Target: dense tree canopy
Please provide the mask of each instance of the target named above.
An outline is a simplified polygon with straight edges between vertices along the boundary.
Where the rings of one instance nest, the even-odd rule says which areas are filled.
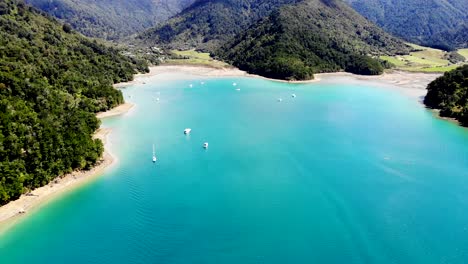
[[[447,72],[442,76],[430,83],[427,88],[428,92],[424,100],[424,102],[429,108],[440,109],[440,116],[449,117],[459,120],[462,125],[468,126],[468,65],[464,65],[454,70]]]
[[[212,52],[222,44],[242,31],[261,18],[270,14],[270,12],[280,6],[297,2],[301,0],[225,0],[221,1],[217,0],[197,0],[189,7],[167,21],[138,35],[137,39],[147,44],[165,44],[168,48],[183,49],[188,49],[195,48],[206,51]]]
[[[88,39],[74,32],[69,28],[41,14],[17,0],[1,0],[0,5],[0,205],[20,196],[25,191],[44,185],[57,176],[75,169],[86,169],[93,165],[102,154],[103,146],[101,141],[92,138],[92,134],[100,125],[94,113],[112,108],[123,102],[122,93],[112,88],[113,83],[131,80],[137,68],[141,70],[148,69],[145,64],[120,55],[118,50]]]
[[[377,24],[387,31],[408,41],[419,44],[449,50],[457,48],[468,47],[468,1],[464,0],[346,0],[352,7],[365,17]]]
[[[51,15],[64,21],[80,32],[87,36],[96,37],[113,40],[122,38],[156,25],[158,23],[166,20],[191,4],[194,0],[98,0],[26,0],[27,2]]]
[[[401,54],[407,53],[409,49],[402,41],[391,36],[362,17],[349,7],[340,1],[334,0],[305,0],[297,4],[285,5],[234,38],[215,52],[217,56],[248,72],[274,78],[296,80],[312,79],[314,73],[344,70],[359,74],[379,74],[383,72],[382,64],[370,56]]]

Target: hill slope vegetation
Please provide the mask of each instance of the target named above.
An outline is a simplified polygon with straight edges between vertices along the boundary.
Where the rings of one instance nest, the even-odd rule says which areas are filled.
[[[195,48],[201,50],[212,52],[227,40],[239,33],[261,18],[270,14],[271,11],[282,5],[298,2],[298,0],[226,0],[222,1],[216,0],[198,0],[189,7],[176,16],[154,28],[148,30],[139,35],[137,38],[147,44],[161,43],[173,49],[188,49]]]
[[[372,58],[367,55],[400,54],[408,53],[409,49],[402,41],[391,36],[361,16],[341,1],[336,0],[306,0],[297,4],[284,6],[237,36],[221,48],[216,51],[216,55],[238,67],[249,72],[273,78],[296,80],[301,80],[313,78],[313,73],[344,70],[360,74],[379,74],[384,71],[380,61]]]
[[[103,153],[102,141],[93,139],[92,135],[99,126],[99,122],[94,113],[106,110],[123,102],[122,93],[112,88],[112,83],[131,80],[137,66],[141,70],[147,70],[146,66],[121,55],[118,51],[88,39],[74,32],[68,27],[48,18],[21,2],[14,0],[1,0],[0,5],[0,205],[18,197],[26,191],[46,184],[57,176],[75,169],[85,169],[91,167]]]
[[[426,46],[430,46],[449,50],[457,48],[467,47],[468,43],[468,1],[464,0],[346,0],[352,7],[365,17],[379,25],[387,31],[408,41]]]
[[[457,119],[463,126],[468,126],[468,65],[464,65],[454,70],[447,72],[442,76],[432,82],[428,86],[428,92],[423,102],[429,107],[435,109],[440,109],[440,115],[444,117],[449,117]]]
[[[158,23],[166,20],[191,4],[194,0],[88,0],[26,0],[28,3],[69,24],[80,32],[87,36],[96,37],[112,40],[121,38],[135,33],[156,25]]]

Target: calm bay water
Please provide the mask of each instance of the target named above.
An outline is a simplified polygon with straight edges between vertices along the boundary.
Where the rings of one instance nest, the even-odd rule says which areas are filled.
[[[114,129],[111,136],[112,150],[120,161],[94,182],[49,203],[0,237],[0,263],[313,263],[468,263],[468,130],[436,118],[413,98],[408,98],[395,91],[345,79],[330,80],[318,83],[293,85],[249,78],[190,79],[174,80],[155,77],[143,85],[135,85],[123,91],[137,105],[128,115],[106,119],[103,125]],[[157,147],[158,163],[152,164],[151,159],[152,143]],[[193,133],[186,137],[182,131],[189,126]],[[204,141],[210,142],[208,151],[201,148]]]

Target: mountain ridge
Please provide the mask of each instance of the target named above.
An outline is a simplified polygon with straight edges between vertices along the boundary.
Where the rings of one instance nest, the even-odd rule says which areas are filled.
[[[403,38],[408,41],[425,46],[429,46],[449,50],[460,48],[468,47],[468,1],[458,0],[344,0],[351,6],[362,15],[368,19],[374,22],[390,33]],[[457,35],[462,35],[462,37],[457,37]]]
[[[43,11],[69,24],[78,31],[87,36],[92,37],[97,37],[109,40],[116,40],[124,38],[150,27],[154,26],[158,23],[166,20],[172,16],[178,13],[191,4],[194,0],[101,0],[97,1],[91,0],[26,0],[26,2]]]
[[[233,37],[259,19],[267,15],[277,7],[287,4],[295,3],[301,0],[228,0],[224,1],[216,0],[197,0],[190,6],[164,23],[161,24],[138,35],[137,40],[146,44],[163,44],[172,49],[188,49],[195,48],[200,50],[212,52],[228,39]]]
[[[301,80],[313,78],[314,73],[345,70],[353,73],[364,74],[379,74],[383,72],[383,66],[389,66],[371,57],[386,54],[405,54],[410,50],[402,41],[391,36],[361,16],[341,1],[331,0],[305,0],[295,4],[282,6],[270,15],[240,34],[216,51],[215,55],[250,73],[258,74],[266,77],[293,80]]]

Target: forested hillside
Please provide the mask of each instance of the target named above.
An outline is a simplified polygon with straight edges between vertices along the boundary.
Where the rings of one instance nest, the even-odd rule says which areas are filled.
[[[20,196],[24,191],[44,185],[57,176],[75,169],[85,169],[94,165],[104,149],[101,140],[92,140],[92,135],[100,124],[94,113],[109,109],[123,102],[122,93],[112,88],[113,83],[131,80],[137,68],[147,70],[146,65],[123,56],[116,50],[85,38],[74,32],[68,27],[46,17],[17,0],[1,0],[0,5],[0,205]]]
[[[139,35],[138,39],[146,44],[162,43],[171,48],[182,49],[188,49],[195,48],[212,52],[223,43],[251,25],[254,22],[265,16],[269,15],[271,11],[280,6],[286,4],[298,2],[300,0],[226,0],[222,1],[216,0],[197,0],[196,2],[176,16],[164,23]]]
[[[463,126],[468,126],[468,65],[464,65],[454,70],[447,72],[442,76],[432,82],[428,86],[428,92],[424,100],[424,102],[429,108],[440,109],[440,115],[444,117],[449,117],[457,119]]]
[[[87,36],[96,37],[113,40],[121,38],[138,32],[150,27],[154,26],[158,23],[166,20],[191,4],[194,0],[87,0],[25,0],[30,4],[69,24],[80,32]]]
[[[358,14],[344,3],[338,0],[305,0],[297,4],[284,6],[239,35],[216,51],[216,55],[238,67],[249,72],[272,78],[295,80],[312,79],[314,73],[344,70],[349,72],[361,74],[379,74],[383,72],[383,64],[367,55],[400,54],[408,53],[409,49],[402,41],[391,36]]]
[[[389,32],[406,40],[418,44],[451,50],[451,49],[468,47],[468,1],[464,0],[345,0],[357,11]]]

